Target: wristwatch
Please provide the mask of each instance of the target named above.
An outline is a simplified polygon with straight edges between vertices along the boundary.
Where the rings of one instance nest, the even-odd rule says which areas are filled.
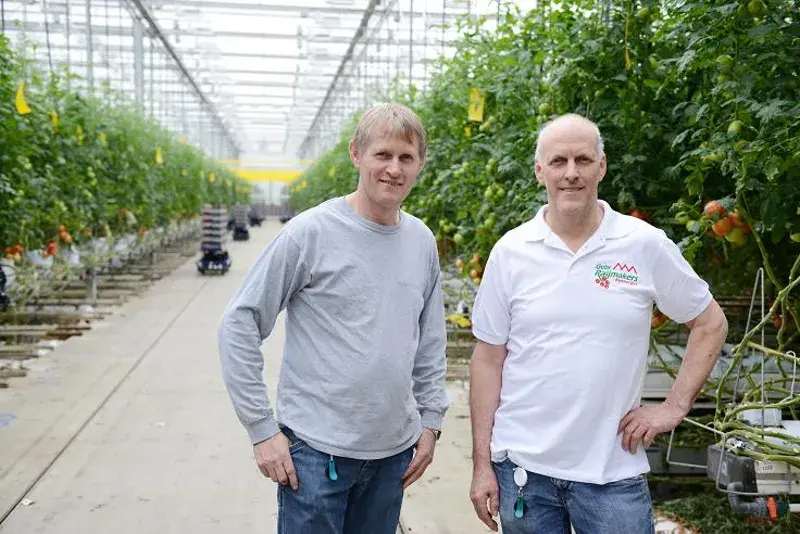
[[[426,427],[425,426],[424,430],[428,430],[434,433],[436,441],[437,441],[440,439],[441,435],[441,430],[434,429]]]

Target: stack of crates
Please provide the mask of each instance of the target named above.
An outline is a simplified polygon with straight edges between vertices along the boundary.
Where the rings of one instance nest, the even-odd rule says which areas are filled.
[[[260,200],[252,202],[249,217],[251,226],[261,226],[263,221],[266,216],[266,206],[264,200]]]
[[[250,206],[243,204],[238,204],[233,207],[233,219],[234,223],[233,236],[234,241],[245,241],[249,240],[249,235],[248,226],[250,211]]]
[[[203,274],[207,272],[219,272],[223,274],[229,269],[231,262],[228,252],[223,248],[227,238],[227,218],[226,207],[214,207],[206,205],[203,209],[202,216],[202,232],[201,251],[204,255],[197,263],[198,270]]]

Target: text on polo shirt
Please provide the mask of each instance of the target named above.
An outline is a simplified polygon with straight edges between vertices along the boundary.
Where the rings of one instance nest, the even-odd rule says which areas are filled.
[[[609,264],[603,263],[598,263],[595,267],[595,282],[603,288],[608,289],[611,280],[617,283],[626,284],[636,286],[639,278],[637,270],[633,264],[628,265],[620,262],[616,262],[613,267]]]

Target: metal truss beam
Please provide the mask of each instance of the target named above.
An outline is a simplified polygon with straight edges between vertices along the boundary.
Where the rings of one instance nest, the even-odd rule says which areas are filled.
[[[312,60],[331,61],[341,61],[341,55],[323,54],[310,56],[306,54],[270,54],[217,51],[208,55],[217,56],[221,58],[254,59],[270,60],[274,59],[296,61],[308,61]],[[193,60],[201,57],[205,53],[192,49],[182,49],[181,53],[186,60]],[[132,53],[130,47],[113,45],[109,46],[101,45],[103,51]],[[370,58],[370,64],[395,64],[397,59],[389,58]],[[430,64],[436,62],[437,58],[420,58],[414,62],[421,64],[427,63]],[[63,46],[55,44],[51,46],[52,50],[62,52],[68,49]],[[175,70],[168,65],[162,68],[169,70]],[[80,50],[80,48],[75,47],[71,47],[70,50]],[[79,65],[76,63],[71,61],[71,65]],[[160,54],[160,50],[153,49],[153,51],[158,51]],[[44,33],[43,27],[40,33]],[[213,61],[218,57],[212,57]]]
[[[174,0],[170,2],[170,7],[188,7],[206,9],[215,9],[238,12],[244,11],[251,15],[261,13],[296,13],[299,17],[306,18],[309,13],[318,13],[336,15],[352,15],[356,16],[363,15],[364,10],[359,8],[341,7],[335,7],[320,5],[283,5],[241,2],[226,2],[198,0]],[[401,10],[390,10],[390,13],[399,14],[402,18],[411,15],[415,17],[423,17],[427,13],[414,10]],[[445,21],[455,20],[461,14],[445,14]],[[427,16],[434,17],[438,20],[442,19],[441,13],[430,11]],[[374,14],[383,14],[386,10],[375,7]]]
[[[327,103],[330,99],[337,82],[349,60],[352,58],[354,48],[365,32],[379,0],[370,0],[368,5],[364,12],[360,25],[350,41],[347,51],[343,57],[335,75],[322,102],[301,146],[301,150],[308,139],[311,131],[313,131],[319,121],[321,114]]]
[[[230,132],[213,103],[208,100],[206,96],[197,84],[190,72],[187,70],[182,61],[166,37],[162,32],[160,27],[155,19],[141,0],[128,0],[135,6],[139,14],[149,26],[150,31],[162,44],[186,79],[194,88],[197,92],[199,97],[207,107],[214,120],[224,133],[227,139],[237,152],[241,152],[241,148],[236,139]]]
[[[351,43],[351,37],[345,36],[331,36],[317,39],[301,38],[294,34],[228,31],[215,31],[211,32],[178,30],[180,31],[163,32],[164,40],[173,49],[172,43],[165,37],[186,36],[216,38],[232,38],[270,40],[288,40],[295,41],[299,39],[313,45],[342,45]],[[113,37],[132,37],[133,33],[132,27],[92,24],[91,30],[95,38],[108,36]],[[384,38],[370,39],[367,44],[393,45],[403,47],[413,44],[411,40],[404,38],[391,40]],[[27,22],[25,32],[45,33],[45,25],[41,23]],[[72,22],[70,26],[70,32],[78,33],[87,31],[87,26],[85,22]],[[60,23],[49,23],[49,33],[66,33],[66,25]],[[441,46],[443,42],[436,40],[431,40],[430,46]],[[456,41],[445,41],[444,46],[454,43]],[[99,44],[98,49],[102,50],[106,47]],[[123,52],[130,50],[122,47]],[[129,0],[138,2],[139,0]]]

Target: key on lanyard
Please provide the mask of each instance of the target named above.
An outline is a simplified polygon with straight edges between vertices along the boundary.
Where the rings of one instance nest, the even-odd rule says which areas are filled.
[[[338,479],[338,475],[333,455],[330,455],[328,466],[326,469],[326,473],[330,480],[335,481]]]
[[[514,514],[517,519],[523,517],[525,509],[525,504],[522,495],[522,491],[527,482],[527,474],[526,470],[518,466],[514,471],[514,481],[518,488],[518,496],[514,506]]]

